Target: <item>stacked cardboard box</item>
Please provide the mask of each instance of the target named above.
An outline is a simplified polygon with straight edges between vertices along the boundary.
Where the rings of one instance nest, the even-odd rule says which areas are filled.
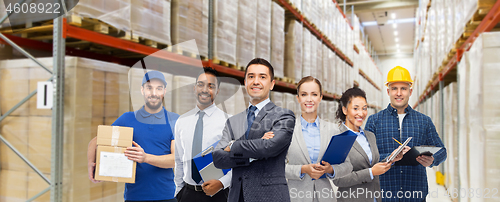
[[[127,78],[128,68],[114,64],[73,57],[66,57],[64,111],[65,115],[64,128],[64,152],[63,201],[99,201],[103,198],[107,198],[111,201],[123,201],[123,184],[111,183],[92,184],[88,179],[86,154],[88,142],[94,137],[97,130],[97,125],[110,124],[120,115],[129,110],[129,104]],[[51,110],[36,109],[36,95],[0,123],[0,133],[10,142],[50,180],[51,156],[51,134],[52,114]],[[46,80],[52,76],[29,59],[0,61],[0,96],[2,100],[0,107],[5,111],[20,101],[32,91],[36,89],[37,82]],[[25,200],[32,197],[48,185],[9,149],[4,144],[0,144],[1,183],[0,188],[0,200],[12,201]],[[24,187],[15,186],[3,184],[13,177]],[[40,58],[40,61],[51,69],[52,63],[52,58]],[[39,198],[40,201],[48,201],[51,193],[46,193]]]
[[[194,86],[197,80],[193,77],[181,76],[173,76],[173,98],[172,96],[173,103],[173,112],[181,115],[187,112],[195,107],[197,103],[196,99],[194,96]]]
[[[171,22],[172,44],[176,45],[177,44],[194,39],[197,45],[197,50],[192,47],[182,46],[177,48],[193,53],[198,53],[203,56],[208,56],[208,0],[173,0],[171,4]]]
[[[109,1],[89,0],[81,0],[72,11],[75,15],[97,19],[109,24],[118,29],[129,32],[130,30],[135,35],[161,43],[169,45],[171,44],[170,33],[170,0],[113,0]]]

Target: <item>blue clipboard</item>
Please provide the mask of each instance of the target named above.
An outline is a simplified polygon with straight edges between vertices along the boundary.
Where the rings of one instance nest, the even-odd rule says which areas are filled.
[[[217,145],[219,141],[217,141],[206,149],[201,152],[194,157],[193,159],[204,183],[205,182],[214,179],[219,179],[230,171],[230,169],[219,169],[214,166],[213,161],[212,152]]]
[[[353,145],[356,140],[357,136],[355,133],[350,130],[348,130],[332,137],[326,150],[322,158],[322,161],[325,161],[332,165],[335,164],[340,164],[344,162],[350,151]],[[324,175],[319,178],[324,178],[327,176],[325,175]]]

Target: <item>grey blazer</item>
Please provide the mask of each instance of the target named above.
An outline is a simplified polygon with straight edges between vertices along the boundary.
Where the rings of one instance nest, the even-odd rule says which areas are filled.
[[[215,149],[213,153],[213,160],[214,164],[217,168],[224,169],[232,168],[232,173],[231,188],[229,194],[228,201],[233,202],[239,201],[241,191],[245,202],[260,202],[264,201],[281,202],[286,202],[290,201],[289,192],[285,176],[285,158],[292,138],[295,122],[295,118],[293,112],[287,109],[281,108],[270,102],[259,112],[252,125],[247,140],[245,134],[247,127],[247,110],[229,118],[226,122],[222,137]],[[274,131],[274,137],[267,140],[261,139],[264,133]],[[223,150],[231,140],[236,140],[232,145],[230,153]],[[257,160],[250,162],[250,157]]]
[[[340,202],[374,202],[373,197],[371,199],[369,194],[362,194],[358,194],[357,190],[361,188],[364,193],[368,191],[375,192],[380,192],[380,186],[379,177],[374,175],[373,181],[370,176],[369,169],[378,162],[380,158],[376,142],[376,136],[371,132],[364,130],[366,136],[369,143],[372,154],[372,163],[370,164],[368,157],[366,153],[357,141],[355,141],[351,150],[348,155],[353,168],[351,173],[343,177],[334,179],[333,181],[335,185],[339,187],[337,195],[341,197],[337,199]],[[342,124],[340,124],[340,131],[344,132],[349,129]],[[351,192],[356,192],[355,197],[348,193]],[[381,197],[377,198],[377,202],[381,202]],[[380,196],[380,193],[379,194],[375,196]]]
[[[329,202],[336,201],[335,193],[331,185],[329,177],[316,180],[314,180],[307,174],[302,178],[300,178],[301,168],[302,165],[311,164],[311,162],[305,140],[303,135],[301,122],[299,117],[296,121],[295,127],[291,144],[287,154],[286,175],[290,192],[291,201],[302,202],[310,202],[315,201],[324,202],[328,201]],[[318,157],[319,161],[323,156],[327,148],[332,136],[339,134],[340,132],[337,125],[320,119],[319,121],[320,129],[320,139],[321,137],[320,148]],[[333,179],[336,179],[349,174],[352,170],[352,166],[347,157],[345,163],[332,165],[335,171],[335,175]],[[315,191],[319,191],[319,195],[314,196]],[[312,193],[314,194],[306,194],[308,193]]]

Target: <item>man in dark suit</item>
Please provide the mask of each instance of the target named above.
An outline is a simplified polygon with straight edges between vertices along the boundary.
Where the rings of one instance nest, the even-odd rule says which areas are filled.
[[[213,152],[214,165],[221,169],[233,169],[230,191],[228,201],[235,202],[254,202],[270,201],[275,202],[290,201],[289,192],[285,175],[285,158],[292,139],[295,120],[293,112],[287,109],[280,108],[270,101],[269,92],[274,88],[274,69],[268,61],[260,58],[254,58],[247,66],[245,72],[245,88],[250,97],[249,107],[244,111],[228,119],[224,128],[222,138]]]

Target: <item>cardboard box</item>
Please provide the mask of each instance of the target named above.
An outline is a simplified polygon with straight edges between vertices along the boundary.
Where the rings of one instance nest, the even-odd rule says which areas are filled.
[[[136,163],[127,159],[124,154],[126,148],[132,146],[133,132],[133,128],[126,127],[98,125],[97,140],[96,165],[95,176],[96,180],[131,183],[135,183],[135,177]]]

